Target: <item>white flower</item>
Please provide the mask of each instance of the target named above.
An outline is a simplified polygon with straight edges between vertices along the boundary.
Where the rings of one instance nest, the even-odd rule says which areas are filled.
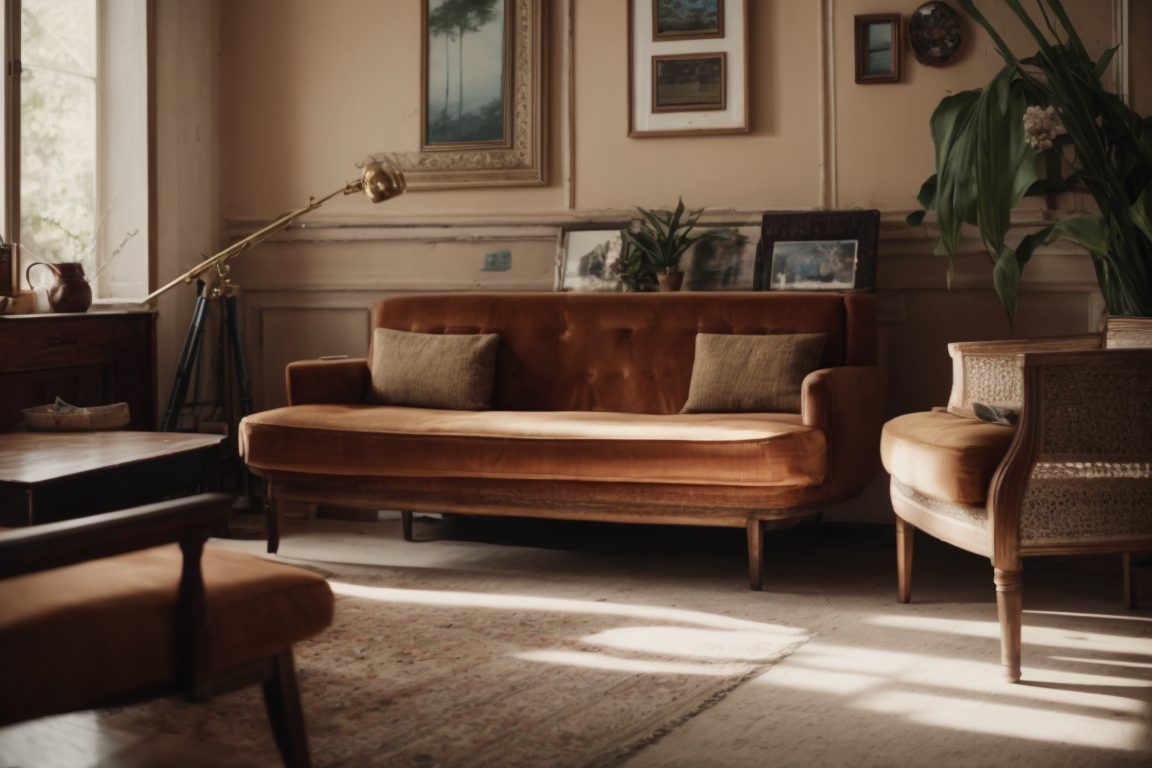
[[[1036,106],[1028,106],[1025,111],[1023,118],[1025,137],[1031,147],[1036,150],[1041,151],[1051,149],[1055,138],[1068,132],[1063,125],[1058,112],[1053,106],[1044,107]]]

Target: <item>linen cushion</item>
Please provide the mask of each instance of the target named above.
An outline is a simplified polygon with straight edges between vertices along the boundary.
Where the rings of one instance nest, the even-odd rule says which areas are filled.
[[[378,328],[374,332],[371,371],[373,401],[386,404],[459,410],[485,410],[490,404],[495,372],[495,357],[499,338],[497,334],[439,334],[417,333]]]
[[[1017,428],[959,416],[941,410],[906,414],[888,421],[883,428],[881,439],[881,456],[884,467],[895,479],[921,493],[938,500],[966,505],[981,505],[985,503],[992,476],[1007,452]]]
[[[826,339],[823,333],[798,334],[742,335],[698,333],[696,337],[696,350],[687,401],[682,409],[682,413],[728,412],[780,412],[799,413],[801,408],[801,386],[805,376],[818,368]]]

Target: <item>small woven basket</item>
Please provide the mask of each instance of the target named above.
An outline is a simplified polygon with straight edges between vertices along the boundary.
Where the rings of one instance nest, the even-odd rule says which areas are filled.
[[[46,431],[77,431],[115,429],[127,425],[131,419],[127,402],[121,402],[108,405],[79,408],[63,412],[56,403],[23,409],[24,419],[28,429]]]

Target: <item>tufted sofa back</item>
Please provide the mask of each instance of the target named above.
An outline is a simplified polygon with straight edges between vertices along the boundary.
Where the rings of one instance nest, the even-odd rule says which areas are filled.
[[[777,292],[565,293],[432,294],[400,296],[379,301],[373,311],[373,326],[422,333],[497,333],[500,337],[492,408],[500,410],[603,411],[664,414],[679,412],[687,398],[697,332],[744,334],[828,333],[821,367],[876,364],[877,344],[875,296],[867,294]]]

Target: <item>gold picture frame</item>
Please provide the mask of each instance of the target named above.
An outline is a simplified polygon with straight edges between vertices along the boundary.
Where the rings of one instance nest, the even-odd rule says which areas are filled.
[[[746,133],[750,131],[749,89],[749,4],[747,0],[717,0],[717,17],[722,20],[722,33],[718,35],[669,38],[658,36],[655,31],[657,4],[649,0],[628,0],[629,137],[646,137]],[[669,106],[658,102],[658,64],[677,60],[709,63],[714,71],[716,61],[722,64],[722,92],[705,103]]]
[[[432,33],[428,23],[444,0],[420,0],[422,9],[420,152],[392,153],[389,158],[404,170],[409,191],[418,190],[494,186],[538,186],[546,183],[545,72],[544,59],[546,3],[542,0],[501,0],[505,35],[503,48],[490,54],[499,58],[504,85],[502,93],[504,135],[485,140],[429,141],[429,91],[442,85],[429,82],[429,61]]]

